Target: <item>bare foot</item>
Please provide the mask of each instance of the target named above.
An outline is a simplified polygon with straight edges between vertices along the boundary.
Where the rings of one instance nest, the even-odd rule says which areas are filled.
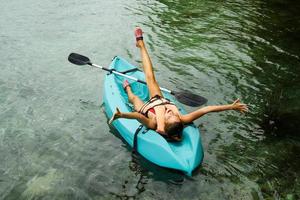
[[[130,84],[129,84],[128,80],[125,80],[123,83],[123,87],[126,92],[127,92],[127,89],[130,88]]]

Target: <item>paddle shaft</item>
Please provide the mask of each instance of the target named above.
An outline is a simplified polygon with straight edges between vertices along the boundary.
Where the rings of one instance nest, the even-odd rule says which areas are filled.
[[[94,68],[99,68],[101,69],[117,75],[122,76],[135,81],[139,82],[143,84],[148,84],[144,81],[136,78],[122,73],[115,70],[110,69],[100,66],[96,64],[91,63],[87,63],[91,66],[96,67]],[[174,93],[172,91],[165,88],[160,87],[161,90],[163,91],[171,94],[174,95]]]

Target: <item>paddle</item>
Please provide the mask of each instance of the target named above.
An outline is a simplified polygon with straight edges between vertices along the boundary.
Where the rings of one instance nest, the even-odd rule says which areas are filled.
[[[186,105],[194,107],[200,106],[206,103],[207,99],[201,96],[192,93],[186,90],[179,92],[172,91],[164,88],[160,87],[161,90],[171,94],[175,96],[178,101]],[[146,82],[142,80],[140,80],[136,78],[122,73],[113,69],[109,69],[92,63],[88,57],[75,53],[71,53],[68,58],[69,61],[74,64],[79,65],[88,65],[108,71],[117,75],[122,76],[127,78],[141,83],[146,84]]]

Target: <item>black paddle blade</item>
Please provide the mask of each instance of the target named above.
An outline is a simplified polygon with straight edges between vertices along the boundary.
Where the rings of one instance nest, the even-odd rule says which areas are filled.
[[[203,97],[192,93],[186,90],[178,92],[172,92],[175,96],[178,101],[186,105],[193,107],[197,107],[202,105],[206,103],[207,101],[207,99]]]
[[[68,57],[69,62],[70,62],[77,65],[84,65],[88,64],[91,65],[91,63],[89,59],[89,58],[79,54],[75,53],[71,53]]]

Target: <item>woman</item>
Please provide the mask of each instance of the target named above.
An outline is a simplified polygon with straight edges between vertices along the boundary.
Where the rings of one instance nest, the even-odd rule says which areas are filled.
[[[122,113],[117,107],[116,111],[108,123],[112,123],[113,120],[120,118],[135,119],[147,127],[154,130],[163,136],[171,140],[180,141],[182,137],[182,132],[184,125],[190,123],[204,115],[210,112],[218,112],[228,110],[236,110],[241,112],[245,112],[248,110],[247,105],[240,103],[239,98],[231,104],[227,105],[207,106],[185,115],[181,115],[178,109],[175,104],[164,98],[162,93],[156,80],[154,74],[152,64],[143,40],[143,33],[140,27],[135,29],[136,45],[140,50],[142,59],[143,68],[145,73],[146,81],[149,91],[151,97],[149,101],[145,103],[137,96],[133,93],[129,84],[127,80],[123,84],[124,90],[127,92],[129,101],[134,105],[135,112],[127,113]]]

